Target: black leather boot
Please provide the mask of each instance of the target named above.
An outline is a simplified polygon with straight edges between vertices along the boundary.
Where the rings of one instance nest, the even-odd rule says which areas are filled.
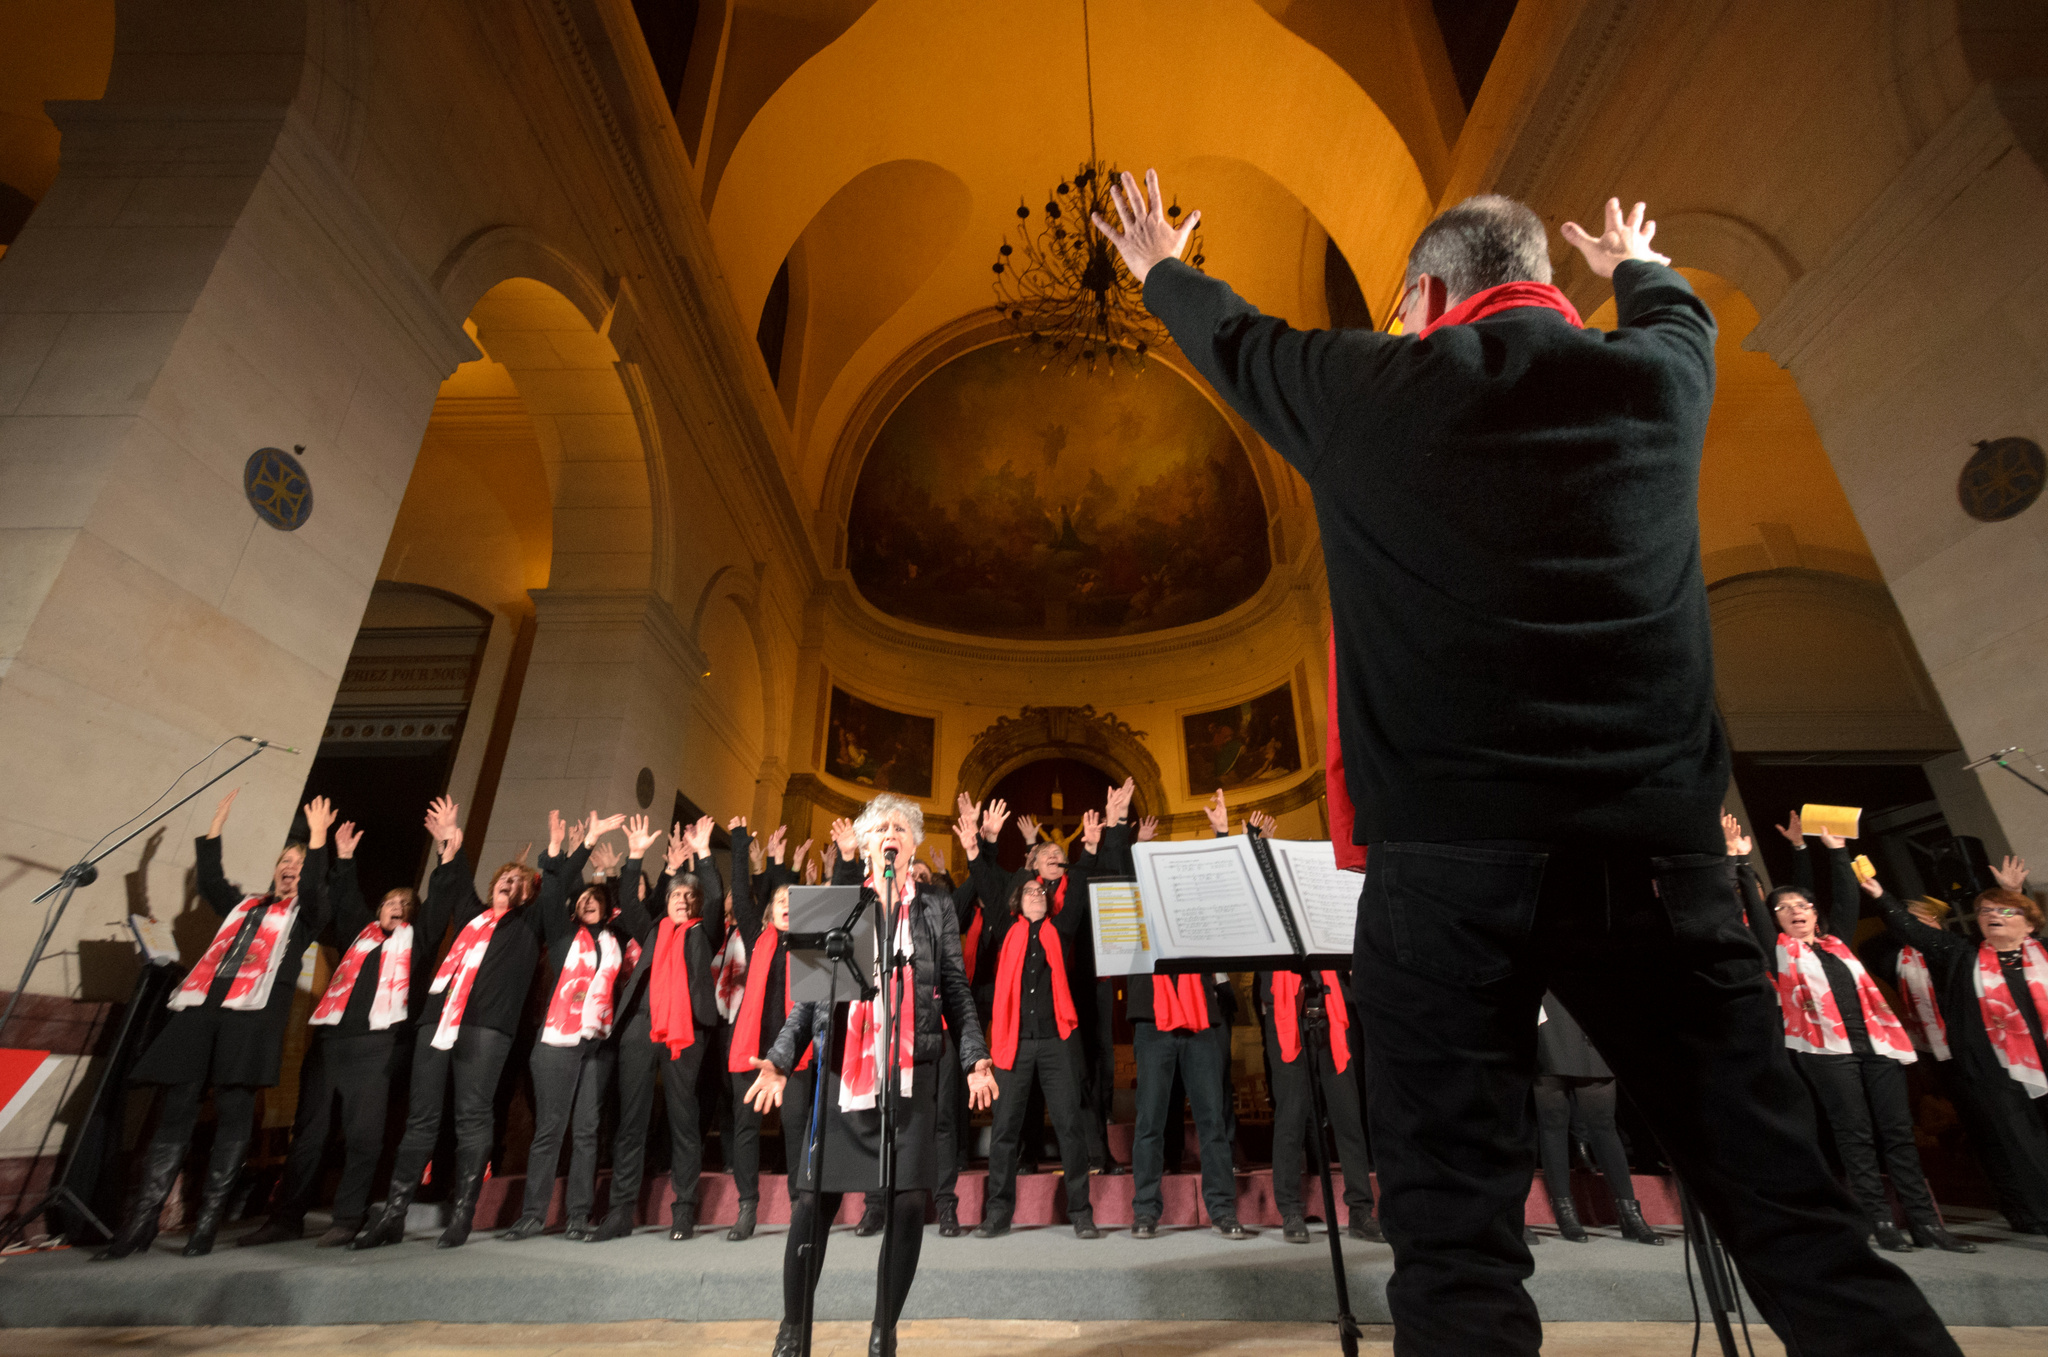
[[[602,1242],[630,1236],[635,1228],[635,1218],[632,1206],[612,1207],[590,1242]]]
[[[743,1200],[739,1205],[735,1223],[728,1230],[725,1237],[728,1242],[739,1242],[751,1238],[755,1232],[757,1213],[757,1202]]]
[[[160,1145],[153,1143],[148,1150],[141,1180],[137,1183],[123,1226],[106,1245],[92,1256],[92,1262],[123,1259],[135,1251],[147,1249],[156,1234],[158,1218],[185,1158],[186,1145]]]
[[[1311,1234],[1303,1214],[1295,1213],[1283,1216],[1282,1227],[1282,1237],[1286,1243],[1306,1244],[1311,1241]]]
[[[986,1214],[983,1222],[973,1231],[974,1237],[985,1239],[1008,1234],[1011,1228],[1012,1215],[1009,1210],[998,1207]]]
[[[896,1333],[893,1327],[886,1328],[878,1323],[871,1328],[871,1335],[868,1350],[869,1357],[896,1357],[897,1351]]]
[[[1924,1248],[1933,1247],[1942,1251],[1969,1254],[1978,1252],[1977,1246],[1948,1232],[1936,1218],[1909,1219],[1910,1236],[1914,1245]]]
[[[451,1220],[437,1240],[436,1248],[453,1248],[463,1246],[471,1232],[487,1162],[487,1156],[480,1156],[474,1165],[464,1164],[459,1172],[455,1193],[451,1201]]]
[[[1632,1242],[1648,1245],[1662,1245],[1667,1241],[1644,1220],[1639,1201],[1632,1199],[1623,1199],[1616,1202],[1620,1228],[1624,1238]]]
[[[672,1222],[668,1237],[671,1241],[680,1242],[687,1241],[694,1237],[696,1206],[694,1202],[688,1203],[677,1201],[672,1205]]]
[[[799,1357],[802,1348],[800,1331],[797,1325],[790,1321],[785,1320],[780,1323],[771,1357]]]
[[[963,1232],[958,1216],[957,1203],[943,1203],[937,1208],[938,1232],[941,1237],[951,1238],[960,1236]]]
[[[202,1202],[191,1233],[181,1252],[186,1258],[210,1255],[225,1208],[227,1197],[239,1178],[247,1157],[248,1139],[216,1141],[211,1157],[209,1171],[203,1187]]]
[[[1561,1236],[1570,1242],[1588,1242],[1589,1236],[1579,1219],[1573,1201],[1552,1197],[1550,1201]]]
[[[879,1201],[870,1200],[865,1203],[863,1213],[855,1229],[856,1237],[870,1237],[881,1233],[884,1227],[883,1208]]]
[[[506,1242],[519,1242],[541,1235],[545,1229],[545,1220],[540,1217],[522,1215],[512,1226],[498,1233],[496,1239]]]
[[[1102,1238],[1102,1232],[1096,1224],[1091,1211],[1075,1213],[1071,1216],[1071,1224],[1077,1238],[1085,1240],[1093,1240]]]
[[[364,1227],[346,1247],[352,1251],[403,1243],[408,1213],[420,1183],[416,1180],[402,1187],[394,1181],[382,1209],[371,1214]]]
[[[1908,1235],[1889,1222],[1876,1224],[1874,1231],[1877,1244],[1882,1249],[1895,1252],[1913,1252],[1913,1242]]]
[[[1352,1239],[1360,1241],[1382,1243],[1386,1242],[1382,1227],[1378,1219],[1367,1208],[1352,1211],[1347,1232]]]

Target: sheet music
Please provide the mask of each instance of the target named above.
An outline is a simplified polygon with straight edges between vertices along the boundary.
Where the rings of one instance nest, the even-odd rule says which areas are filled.
[[[1303,941],[1311,953],[1350,954],[1354,944],[1356,913],[1365,878],[1336,866],[1333,845],[1328,841],[1270,841],[1270,846],[1286,892],[1297,907],[1297,921],[1303,925]]]
[[[1088,883],[1097,975],[1150,974],[1153,960],[1152,932],[1135,878],[1091,878]]]
[[[1246,839],[1232,838],[1140,844],[1132,851],[1147,914],[1157,927],[1151,942],[1156,956],[1175,957],[1291,955],[1291,947]]]

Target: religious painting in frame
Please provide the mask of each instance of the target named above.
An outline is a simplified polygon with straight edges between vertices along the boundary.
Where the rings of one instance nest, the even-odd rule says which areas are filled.
[[[932,796],[936,727],[936,718],[895,711],[855,696],[835,684],[831,687],[825,733],[824,768],[829,775],[865,787],[922,798]]]
[[[1189,794],[1205,798],[1219,789],[1231,790],[1279,781],[1301,771],[1303,764],[1291,683],[1285,682],[1264,694],[1228,706],[1181,715]]]

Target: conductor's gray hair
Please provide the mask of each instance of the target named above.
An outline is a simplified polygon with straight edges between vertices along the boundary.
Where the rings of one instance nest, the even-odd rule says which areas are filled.
[[[921,844],[924,838],[924,824],[921,806],[915,800],[893,793],[882,793],[868,802],[854,822],[853,826],[857,840],[877,830],[886,816],[901,814],[908,821],[915,842]]]
[[[1552,277],[1546,228],[1535,212],[1522,203],[1498,194],[1473,196],[1438,215],[1421,233],[1411,250],[1404,280],[1404,287],[1425,273],[1445,282],[1448,304],[1455,304],[1486,289],[1512,282],[1550,283]]]

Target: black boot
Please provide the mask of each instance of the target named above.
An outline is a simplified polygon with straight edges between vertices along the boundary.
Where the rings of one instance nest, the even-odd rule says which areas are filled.
[[[1360,1241],[1382,1243],[1386,1242],[1382,1227],[1377,1218],[1371,1213],[1369,1208],[1353,1210],[1349,1218],[1348,1234],[1352,1239]]]
[[[964,1232],[958,1217],[957,1202],[941,1203],[937,1208],[938,1230],[941,1237],[951,1238],[959,1236]]]
[[[1620,1228],[1624,1238],[1630,1241],[1648,1245],[1663,1245],[1666,1239],[1645,1221],[1638,1201],[1633,1199],[1619,1199],[1616,1204]]]
[[[1876,1225],[1874,1230],[1876,1241],[1879,1247],[1888,1251],[1899,1252],[1913,1252],[1913,1242],[1908,1235],[1889,1222],[1883,1222]]]
[[[631,1236],[635,1227],[634,1211],[630,1206],[612,1207],[591,1242],[605,1242],[613,1239]]]
[[[877,1322],[871,1329],[871,1335],[868,1350],[869,1357],[896,1357],[897,1351],[896,1333],[893,1327],[885,1328]]]
[[[1307,1244],[1311,1239],[1310,1231],[1303,1214],[1298,1212],[1284,1215],[1282,1224],[1283,1240],[1288,1243]]]
[[[863,1213],[854,1231],[857,1237],[870,1237],[881,1233],[884,1228],[883,1208],[878,1201],[868,1200],[864,1207]]]
[[[346,1247],[351,1251],[368,1249],[403,1242],[408,1214],[419,1184],[417,1180],[408,1185],[392,1184],[385,1205],[378,1211],[372,1213],[364,1227]]]
[[[188,1239],[181,1252],[184,1257],[200,1257],[211,1253],[229,1193],[239,1178],[247,1157],[248,1139],[216,1141],[211,1157],[209,1171],[204,1184],[201,1206]]]
[[[672,1205],[672,1222],[668,1237],[671,1241],[680,1242],[687,1241],[693,1238],[694,1234],[696,1211],[696,1203],[677,1201]]]
[[[1933,1247],[1943,1251],[1969,1254],[1978,1252],[1977,1246],[1948,1232],[1936,1218],[1909,1219],[1910,1236],[1913,1244],[1922,1248]]]
[[[105,1246],[93,1255],[92,1261],[108,1261],[122,1259],[139,1250],[146,1250],[156,1234],[158,1218],[184,1160],[187,1147],[183,1144],[163,1145],[152,1143],[148,1151],[141,1181],[137,1184],[123,1226]]]
[[[780,1323],[771,1357],[799,1357],[801,1350],[801,1336],[798,1327],[790,1321],[785,1320]]]
[[[1573,1201],[1551,1197],[1551,1204],[1561,1236],[1570,1242],[1588,1242],[1589,1236],[1579,1219]]]
[[[1102,1238],[1102,1231],[1096,1225],[1091,1211],[1072,1213],[1071,1223],[1077,1238],[1085,1240],[1093,1240]]]
[[[985,1214],[984,1220],[973,1232],[974,1237],[984,1239],[1005,1235],[1010,1232],[1012,1219],[1011,1211],[1000,1206],[996,1206]]]
[[[437,1240],[436,1248],[453,1248],[463,1246],[471,1232],[488,1158],[481,1157],[473,1167],[465,1166],[459,1175],[455,1193],[451,1201],[451,1220]]]
[[[728,1230],[725,1237],[728,1242],[739,1242],[751,1238],[755,1232],[757,1213],[757,1201],[740,1201],[735,1223]]]
[[[254,1247],[301,1240],[304,1234],[304,1222],[273,1215],[262,1227],[236,1240],[237,1247]]]
[[[497,1239],[504,1242],[520,1242],[541,1235],[545,1229],[545,1220],[540,1217],[522,1215],[514,1224],[496,1235]]]

